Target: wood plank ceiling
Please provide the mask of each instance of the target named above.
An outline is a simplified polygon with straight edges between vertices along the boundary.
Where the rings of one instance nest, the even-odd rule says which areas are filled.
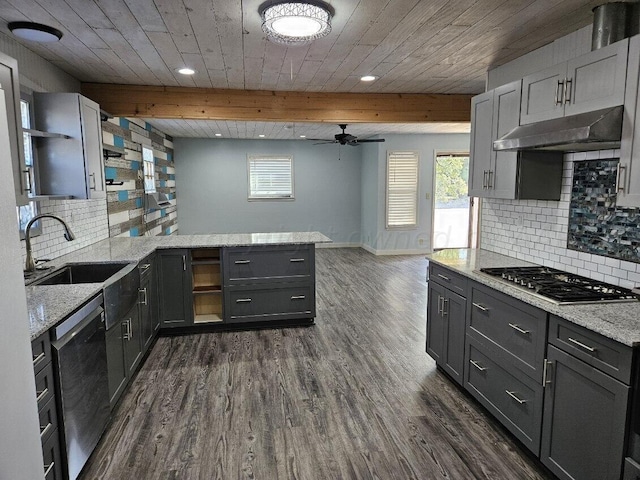
[[[483,91],[487,68],[502,64],[590,23],[592,19],[591,9],[605,0],[345,0],[329,0],[335,10],[332,32],[326,37],[306,46],[286,47],[267,41],[261,29],[258,8],[263,0],[0,0],[0,32],[9,35],[6,22],[26,20],[43,23],[60,29],[65,35],[60,42],[51,44],[23,43],[29,48],[83,82],[255,90],[314,92],[450,94],[475,94]],[[178,74],[176,69],[184,66],[193,67],[198,72],[191,77]],[[380,77],[374,83],[362,83],[358,78],[366,73]]]

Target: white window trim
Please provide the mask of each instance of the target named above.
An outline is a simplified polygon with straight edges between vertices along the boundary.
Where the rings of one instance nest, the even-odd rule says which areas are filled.
[[[293,155],[247,155],[247,197],[248,201],[291,201],[295,200],[295,177],[294,160]],[[251,188],[251,161],[258,159],[287,159],[290,161],[291,169],[290,168],[291,176],[291,195],[284,196],[282,195],[252,195]]]
[[[385,229],[394,231],[411,230],[418,230],[419,208],[420,176],[420,161],[419,152],[407,150],[400,150],[398,151],[387,151],[387,159],[385,171]],[[389,171],[391,156],[398,153],[411,154],[415,155],[416,165],[416,181],[415,204],[415,221],[413,224],[399,225],[389,225]]]
[[[156,181],[157,179],[155,171],[155,159],[153,153],[153,149],[148,146],[144,145],[142,147],[142,162],[143,184],[143,189],[145,193],[149,194],[156,193],[157,191]],[[153,189],[147,189],[147,170],[146,165],[150,165],[149,169],[150,169],[153,176]],[[145,159],[145,153],[150,152],[151,159]],[[151,178],[151,175],[148,177]]]

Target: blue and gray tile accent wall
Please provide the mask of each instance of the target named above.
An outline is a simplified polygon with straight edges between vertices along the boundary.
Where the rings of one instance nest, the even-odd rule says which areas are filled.
[[[640,263],[640,208],[617,208],[616,203],[616,180],[618,164],[618,159],[580,161],[574,162],[573,181],[569,214],[568,242],[567,248],[573,250],[610,257],[631,262]]]
[[[115,117],[102,122],[104,148],[110,151],[113,155],[120,153],[122,157],[112,156],[105,158],[105,177],[107,181],[107,208],[109,223],[109,237],[121,236],[168,235],[177,233],[178,229],[176,202],[175,174],[172,138],[160,131],[141,119]],[[153,148],[156,182],[156,190],[167,195],[171,205],[161,209],[150,209],[144,194],[142,152],[143,145]]]

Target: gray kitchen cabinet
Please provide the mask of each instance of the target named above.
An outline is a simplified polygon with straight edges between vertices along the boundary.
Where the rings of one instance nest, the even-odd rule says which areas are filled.
[[[30,191],[32,183],[31,179],[33,174],[25,165],[24,158],[20,104],[20,91],[18,65],[16,60],[0,52],[0,88],[5,100],[9,133],[9,145],[14,181],[16,205],[20,206],[25,205],[29,202],[28,195],[36,193]]]
[[[192,286],[190,256],[190,251],[185,249],[175,250],[159,250],[156,257],[158,268],[158,305],[161,328],[171,328],[189,326],[193,325]]]
[[[124,348],[124,329],[120,323],[117,323],[106,332],[107,369],[108,375],[109,395],[111,408],[113,409],[118,400],[124,391],[127,384],[127,368],[125,363]]]
[[[640,480],[640,465],[631,458],[626,458],[624,464],[624,468],[622,480]]]
[[[58,133],[67,137],[41,137],[36,144],[38,157],[39,193],[45,195],[71,195],[75,198],[84,199],[106,198],[102,141],[102,130],[99,105],[78,93],[34,93],[34,112],[36,128],[41,131]]]
[[[315,245],[310,244],[302,245],[263,245],[247,247],[226,247],[222,249],[224,312],[224,320],[228,323],[237,323],[292,320],[312,320],[315,316]]]
[[[469,180],[469,196],[491,198],[556,200],[560,199],[563,154],[559,152],[523,151],[514,152],[506,151],[494,151],[493,142],[519,125],[521,97],[521,81],[515,81],[472,98],[470,165]]]
[[[440,266],[431,263],[429,267],[429,274],[427,308],[427,328],[426,351],[447,374],[461,385],[463,384],[464,370],[465,329],[467,308],[466,295],[466,281],[463,277]]]
[[[640,83],[640,36],[636,35],[630,39],[629,48],[629,58],[627,74],[627,81],[624,104],[624,112],[617,183],[617,207],[640,207],[640,119],[638,112],[640,105],[638,104]]]
[[[124,317],[121,323],[121,327],[123,331],[124,359],[128,377],[131,378],[141,361],[143,354],[143,340],[142,331],[138,309],[138,305],[134,305]]]
[[[629,40],[625,39],[544,70],[524,77],[522,81],[522,94],[520,118],[521,125],[622,105],[624,101]]]
[[[140,279],[139,299],[138,302],[143,348],[143,355],[148,350],[159,328],[159,323],[155,306],[156,299],[155,288],[155,273],[154,256],[152,255],[141,261],[139,265]]]
[[[550,344],[547,357],[549,365],[546,379],[541,451],[540,459],[560,480],[619,480],[622,472],[628,401],[630,387]]]

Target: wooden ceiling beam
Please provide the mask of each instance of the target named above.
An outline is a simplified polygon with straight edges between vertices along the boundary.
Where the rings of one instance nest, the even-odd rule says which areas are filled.
[[[469,122],[471,95],[343,93],[245,90],[180,87],[170,87],[82,83],[82,94],[99,103],[102,109],[115,116],[174,119],[197,119],[216,120],[351,123],[420,123],[443,122]]]

